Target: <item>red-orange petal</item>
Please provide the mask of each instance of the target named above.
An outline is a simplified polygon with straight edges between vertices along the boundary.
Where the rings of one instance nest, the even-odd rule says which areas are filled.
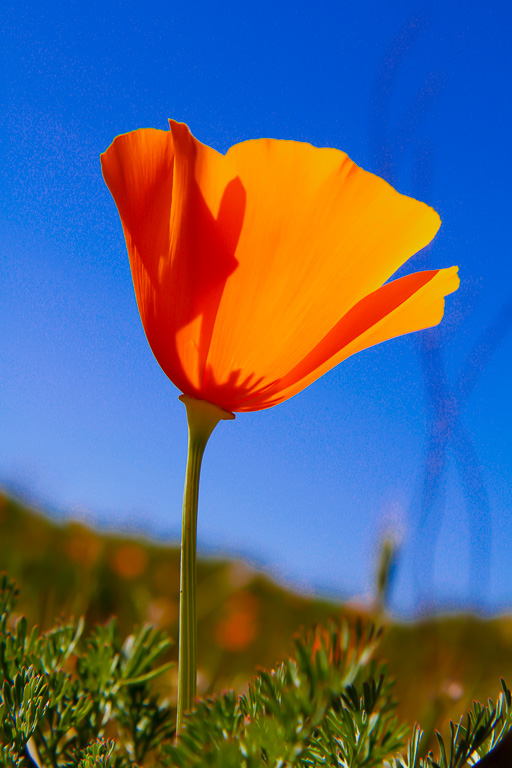
[[[138,305],[146,335],[156,358],[167,375],[182,391],[192,395],[201,393],[206,355],[219,301],[226,279],[238,265],[234,253],[243,218],[245,191],[233,176],[230,164],[225,157],[194,139],[185,125],[172,123],[170,132],[146,129],[119,136],[102,156],[103,175],[118,207],[126,239]]]

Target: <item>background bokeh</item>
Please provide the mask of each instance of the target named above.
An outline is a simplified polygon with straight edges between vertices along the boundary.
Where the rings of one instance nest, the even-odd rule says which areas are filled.
[[[393,531],[400,543],[390,598],[393,610],[411,615],[436,607],[464,605],[495,612],[512,604],[511,426],[512,272],[509,241],[512,30],[512,11],[509,4],[469,2],[318,3],[308,6],[285,1],[250,3],[70,2],[11,4],[3,7],[0,37],[0,148],[0,484],[58,517],[76,517],[112,529],[140,531],[159,539],[178,540],[186,447],[184,407],[149,351],[137,311],[119,218],[100,171],[99,156],[118,133],[146,126],[166,129],[168,116],[187,122],[197,138],[221,151],[244,139],[268,136],[342,148],[359,164],[390,179],[400,191],[426,200],[439,211],[444,225],[431,248],[409,261],[406,271],[460,264],[461,288],[449,301],[441,328],[396,340],[357,355],[287,403],[262,413],[244,414],[217,429],[206,452],[202,479],[198,542],[204,553],[236,553],[287,583],[324,594],[361,598],[373,585],[376,549],[383,532]]]

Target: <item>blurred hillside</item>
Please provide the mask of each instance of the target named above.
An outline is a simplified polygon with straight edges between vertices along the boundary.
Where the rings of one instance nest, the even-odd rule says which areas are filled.
[[[173,638],[177,637],[179,582],[179,549],[129,537],[100,533],[78,523],[58,524],[0,492],[0,568],[16,579],[21,591],[19,609],[42,628],[51,626],[59,615],[84,615],[88,624],[117,615],[123,633],[129,633],[134,624],[148,622],[165,629]],[[298,594],[284,588],[239,561],[201,559],[198,564],[199,686],[201,695],[232,687],[241,690],[258,667],[270,667],[290,652],[292,636],[299,627],[325,622],[331,616],[344,615],[353,621],[363,609]],[[417,720],[431,736],[435,727],[445,727],[448,718],[458,719],[474,698],[484,701],[498,693],[500,675],[512,683],[512,618],[508,616],[487,619],[465,614],[433,617],[412,623],[399,623],[386,616],[371,616],[371,612],[365,615],[383,622],[386,628],[379,655],[386,660],[395,679],[401,717],[411,724]],[[174,695],[175,673],[173,669],[164,685],[170,695]]]

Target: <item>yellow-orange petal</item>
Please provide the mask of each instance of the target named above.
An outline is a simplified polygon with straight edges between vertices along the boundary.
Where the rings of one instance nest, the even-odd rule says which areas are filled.
[[[398,193],[382,179],[359,168],[343,152],[290,141],[256,140],[236,145],[228,151],[227,158],[233,163],[247,195],[244,221],[236,251],[237,269],[229,276],[219,305],[208,356],[204,387],[209,399],[227,395],[222,407],[237,410],[237,400],[262,392],[285,376],[326,336],[341,317],[366,295],[377,289],[412,255],[431,241],[440,225],[438,214],[426,205]]]
[[[328,371],[350,356],[364,349],[395,337],[436,325],[441,321],[444,311],[444,297],[457,290],[459,284],[458,267],[415,273],[391,282],[364,298],[343,317],[323,340],[301,361],[299,365],[261,395],[240,404],[238,411],[252,411],[270,407],[292,397]]]

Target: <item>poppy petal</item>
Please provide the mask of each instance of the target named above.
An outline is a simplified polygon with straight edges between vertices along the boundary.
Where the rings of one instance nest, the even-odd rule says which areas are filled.
[[[173,247],[179,256],[176,260],[176,273],[166,284],[171,291],[176,302],[176,342],[178,355],[188,373],[191,386],[186,394],[202,395],[206,360],[219,304],[227,279],[239,267],[235,254],[245,212],[245,192],[232,164],[226,157],[195,139],[186,125],[169,120],[175,149],[173,204],[171,226]],[[168,338],[163,343],[170,344]]]
[[[235,179],[232,166],[225,157],[196,140],[184,124],[172,123],[170,132],[145,129],[118,136],[102,158],[103,175],[120,213],[128,249],[137,302],[146,334],[154,354],[164,371],[183,392],[194,395],[201,392],[205,361],[219,300],[227,277],[238,266],[234,254],[243,216],[245,194],[240,182]]]
[[[204,389],[206,399],[218,397],[220,390],[224,389],[223,407],[235,407],[240,398],[253,396],[287,375],[357,302],[383,284],[408,258],[430,242],[439,228],[440,220],[436,212],[424,204],[398,193],[382,179],[361,169],[339,150],[315,148],[308,144],[265,139],[245,142],[230,148],[226,156],[234,165],[247,195],[244,221],[236,252],[238,267],[228,278],[219,305],[207,361]],[[248,383],[240,387],[242,376]]]
[[[456,267],[446,269],[416,273],[391,282],[364,298],[344,316],[318,345],[292,370],[281,380],[261,395],[239,404],[239,411],[251,411],[270,407],[295,395],[332,368],[355,353],[395,337],[436,325],[441,321],[444,311],[444,297],[457,290],[459,283]]]
[[[136,298],[144,329],[149,343],[160,364],[168,373],[172,370],[173,380],[180,389],[187,385],[188,376],[177,356],[175,345],[171,343],[162,348],[160,341],[163,336],[170,340],[174,337],[174,324],[170,302],[165,302],[165,293],[162,289],[163,280],[171,268],[172,255],[170,222],[173,197],[174,163],[174,148],[171,132],[152,129],[142,129],[117,137],[101,158],[103,176],[118,208],[126,241]]]

